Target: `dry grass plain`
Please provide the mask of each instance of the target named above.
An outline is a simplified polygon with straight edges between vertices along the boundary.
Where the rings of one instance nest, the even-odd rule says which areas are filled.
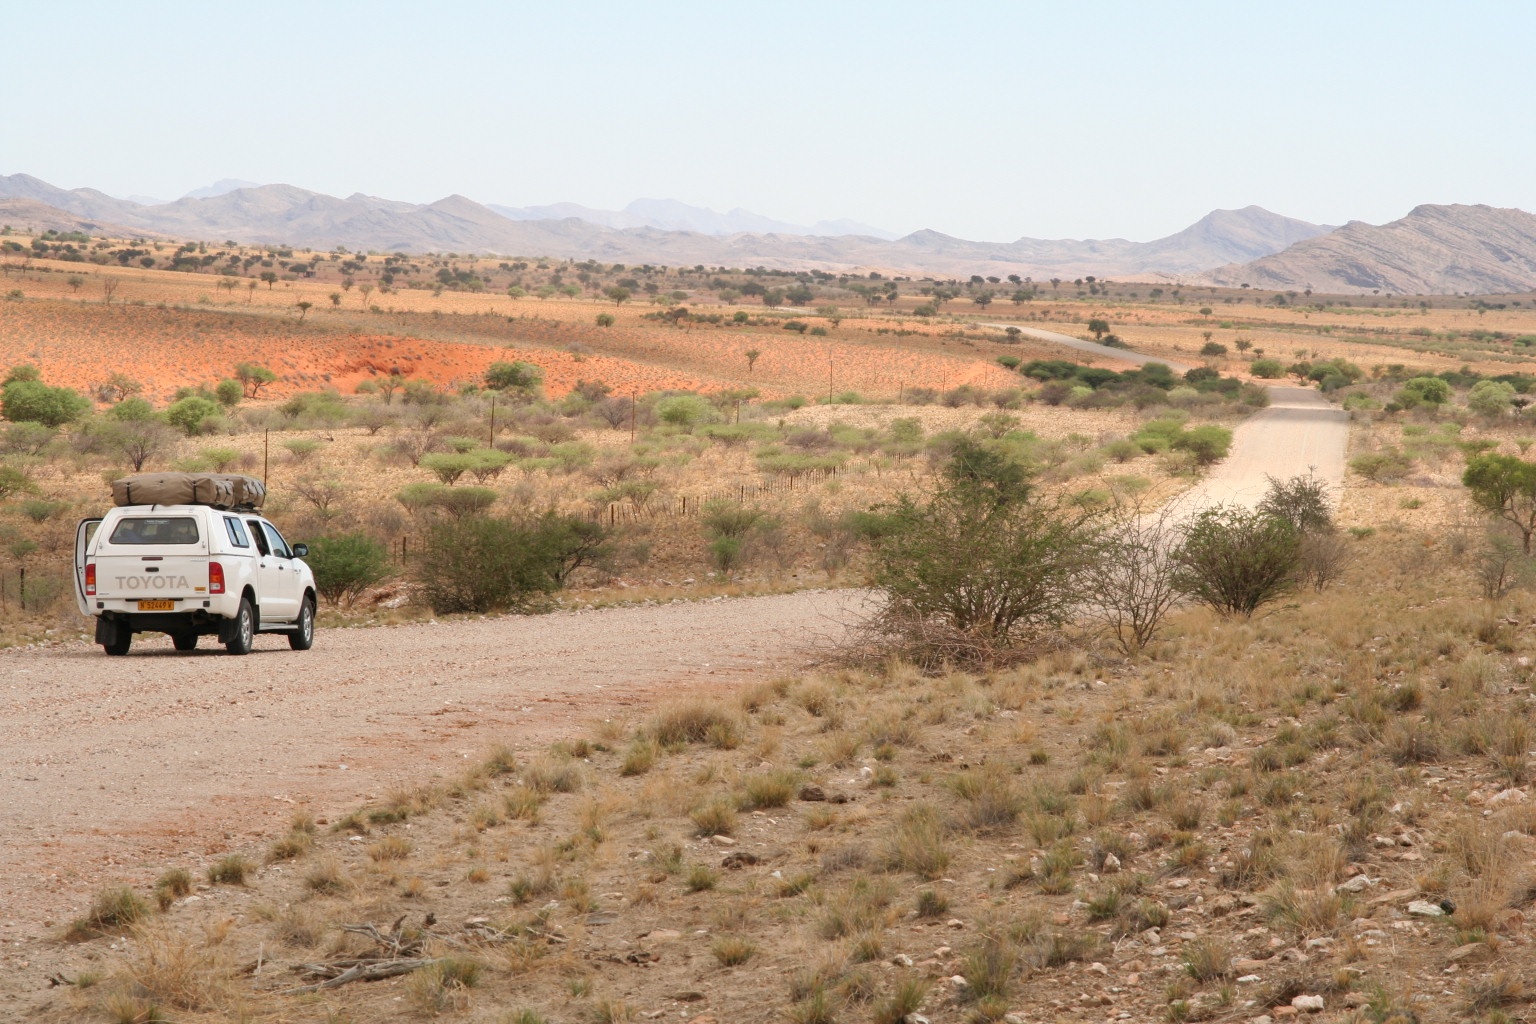
[[[1527,918],[1536,895],[1532,747],[1536,605],[1527,591],[1485,601],[1472,571],[1481,526],[1458,485],[1464,439],[1525,452],[1524,427],[1456,416],[1355,414],[1354,453],[1411,448],[1412,471],[1385,484],[1351,475],[1340,512],[1356,556],[1344,580],[1323,594],[1301,593],[1248,623],[1182,610],[1164,643],[1129,661],[1083,636],[1071,651],[1010,672],[923,677],[906,667],[820,668],[591,724],[550,747],[511,736],[465,775],[425,779],[366,807],[304,807],[286,832],[167,874],[134,923],[103,919],[21,953],[60,977],[50,992],[20,973],[9,990],[36,1020],[351,1020],[813,1022],[1149,1020],[1506,1021],[1529,1017],[1536,979]],[[0,361],[37,360],[49,378],[89,385],[130,364],[157,395],[222,375],[237,353],[259,352],[289,392],[353,384],[410,354],[410,373],[451,387],[494,360],[520,357],[546,366],[551,394],[599,375],[623,388],[759,386],[765,397],[825,393],[829,350],[835,389],[894,399],[909,389],[1016,384],[994,360],[1059,356],[965,324],[1013,319],[1079,336],[1099,316],[1135,349],[1195,362],[1207,332],[1231,351],[1215,365],[1239,373],[1238,337],[1274,356],[1492,373],[1531,368],[1511,339],[1536,332],[1536,310],[1436,305],[1294,308],[1186,294],[1183,306],[1115,293],[974,308],[957,299],[936,318],[915,317],[916,293],[874,312],[844,300],[840,317],[739,306],[764,324],[675,327],[644,318],[656,305],[404,289],[330,304],[336,273],[223,294],[210,276],[33,262],[0,282],[24,298],[0,304]],[[321,470],[370,466],[364,512],[424,473],[381,457],[385,440],[349,427],[282,434],[323,443],[311,460],[274,461],[275,492]],[[786,518],[864,506],[899,489],[927,487],[932,465],[870,456],[770,508]],[[927,432],[977,422],[981,407],[815,406],[784,415],[785,427],[890,429],[893,418],[918,417]],[[1016,413],[1027,428],[1078,453],[1135,429],[1135,413],[1032,405]],[[612,580],[656,595],[702,565],[702,541],[691,525]],[[735,581],[764,586],[841,580],[809,532]],[[668,480],[674,494],[761,482],[749,451],[716,444]],[[511,502],[589,501],[591,477],[532,473],[499,483]],[[426,961],[387,980],[285,995],[357,960]],[[48,493],[84,506],[101,469],[89,462],[36,467]],[[1070,486],[1161,486],[1168,478],[1146,460],[1071,479]],[[217,443],[255,457],[257,434],[183,440],[176,460]],[[622,429],[581,434],[600,454],[628,448]],[[788,316],[824,327],[824,338],[783,331]],[[274,510],[299,522],[310,514],[289,496]],[[698,312],[738,309],[699,295],[687,304]],[[99,282],[123,278],[108,308]]]
[[[1135,662],[1105,656],[1091,644],[1010,672],[924,676],[900,665],[868,670],[827,668],[725,691],[706,691],[577,730],[551,747],[509,740],[461,775],[422,780],[361,808],[302,807],[269,842],[167,870],[156,890],[101,895],[100,914],[143,915],[129,927],[102,922],[38,955],[66,982],[52,994],[28,993],[41,1019],[594,1021],[898,1021],[911,1012],[935,1021],[1252,1020],[1321,1004],[1321,1021],[1519,1020],[1529,999],[1536,804],[1530,803],[1534,606],[1527,594],[1493,605],[1476,600],[1453,542],[1393,531],[1359,541],[1349,578],[1325,594],[1303,594],[1249,623],[1181,612],[1164,644]],[[300,993],[357,964],[405,974]]]

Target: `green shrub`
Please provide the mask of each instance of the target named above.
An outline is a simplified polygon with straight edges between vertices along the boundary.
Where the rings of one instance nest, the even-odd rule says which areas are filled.
[[[206,422],[218,415],[220,409],[216,402],[197,396],[190,396],[174,402],[165,412],[165,419],[190,437],[204,431]]]
[[[576,568],[593,563],[606,553],[607,535],[601,526],[579,518],[551,512],[529,519],[470,516],[438,523],[430,530],[413,572],[430,607],[437,613],[530,610],[540,598],[559,588]]]
[[[872,582],[887,600],[879,625],[888,641],[920,662],[959,657],[967,650],[985,658],[1001,649],[1038,642],[1070,618],[1085,573],[1092,561],[1091,513],[1032,499],[1026,469],[995,449],[963,438],[945,471],[946,482],[930,500],[921,503],[906,495],[884,510],[881,534],[873,540]]]
[[[717,412],[707,400],[698,395],[675,395],[661,399],[656,403],[655,410],[657,417],[663,422],[690,431],[697,425],[710,422],[717,418]]]
[[[1388,447],[1378,452],[1361,454],[1350,461],[1350,468],[1362,476],[1374,482],[1387,484],[1402,479],[1413,469],[1413,460],[1395,447]]]
[[[1173,554],[1175,589],[1223,614],[1250,616],[1257,608],[1289,591],[1297,584],[1301,535],[1289,522],[1264,513],[1231,506],[1217,506],[1200,513],[1186,529],[1184,538]]]
[[[72,389],[60,387],[51,387],[33,379],[13,379],[0,390],[0,414],[14,422],[34,422],[52,427],[56,427],[79,419],[90,411],[91,405],[89,400]]]
[[[1211,424],[1206,424],[1183,431],[1172,439],[1172,447],[1176,450],[1189,452],[1199,466],[1209,466],[1226,457],[1230,449],[1232,438],[1231,430]]]
[[[332,605],[344,604],[350,607],[362,592],[388,578],[391,571],[387,550],[383,544],[361,533],[349,533],[330,537],[319,537],[310,543],[310,550],[305,560],[314,574],[316,588],[322,598]]]
[[[1299,532],[1331,532],[1334,528],[1333,512],[1326,484],[1310,472],[1306,476],[1297,475],[1287,480],[1269,479],[1269,487],[1258,507],[1259,512],[1287,521]]]
[[[1405,408],[1412,408],[1421,404],[1434,405],[1438,406],[1449,401],[1452,393],[1449,383],[1437,377],[1414,377],[1405,382],[1402,388],[1395,397],[1396,401]]]
[[[443,484],[452,485],[463,475],[476,466],[476,460],[467,453],[431,453],[421,457],[419,465],[423,468],[433,472]]]
[[[1262,379],[1282,379],[1285,375],[1285,367],[1280,361],[1272,358],[1255,359],[1250,366],[1250,371],[1254,377]]]

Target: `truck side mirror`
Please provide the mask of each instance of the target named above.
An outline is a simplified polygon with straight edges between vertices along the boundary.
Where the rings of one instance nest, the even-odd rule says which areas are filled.
[[[292,549],[294,557],[302,559],[308,555],[309,551],[308,545],[303,543],[299,543],[294,545]]]

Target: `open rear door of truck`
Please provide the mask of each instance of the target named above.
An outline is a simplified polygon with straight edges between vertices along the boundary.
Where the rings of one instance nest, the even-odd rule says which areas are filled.
[[[101,523],[101,518],[89,518],[80,521],[77,525],[74,560],[74,573],[77,604],[82,615],[90,616],[92,612],[91,604],[86,593],[85,584],[87,553]]]

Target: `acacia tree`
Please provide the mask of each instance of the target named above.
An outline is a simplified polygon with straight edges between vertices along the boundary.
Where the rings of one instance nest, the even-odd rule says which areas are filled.
[[[266,367],[250,362],[242,362],[235,367],[235,379],[240,382],[247,398],[254,399],[258,398],[262,388],[269,385],[277,380],[276,374]]]
[[[1536,530],[1536,463],[1527,462],[1516,457],[1489,453],[1478,456],[1470,460],[1463,476],[1463,484],[1468,488],[1474,504],[1489,514],[1513,524],[1521,533],[1524,554],[1531,555],[1532,537]]]

